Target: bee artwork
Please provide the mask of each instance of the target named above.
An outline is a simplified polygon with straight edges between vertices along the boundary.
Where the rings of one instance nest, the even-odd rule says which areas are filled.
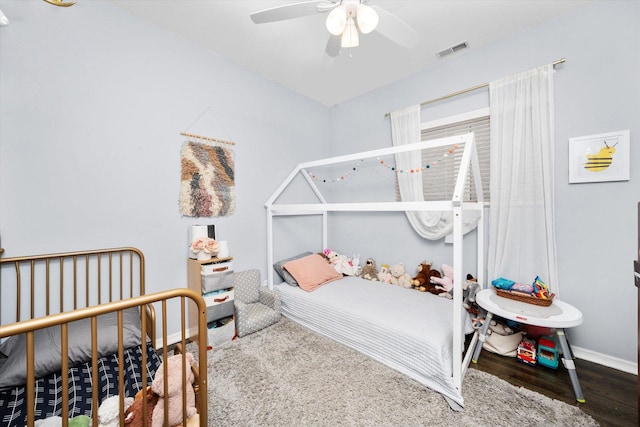
[[[569,183],[607,182],[618,181],[628,181],[630,174],[630,130],[623,130],[614,132],[569,138]]]
[[[603,140],[605,147],[602,147],[597,154],[586,154],[587,160],[583,167],[588,171],[593,172],[600,172],[606,169],[611,165],[613,160],[613,156],[616,151],[615,147],[617,143],[611,146],[609,146],[606,140]]]

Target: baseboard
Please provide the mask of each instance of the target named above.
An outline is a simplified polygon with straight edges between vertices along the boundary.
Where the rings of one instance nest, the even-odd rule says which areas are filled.
[[[614,357],[582,348],[581,347],[571,346],[571,348],[576,358],[581,359],[602,365],[608,367],[632,374],[638,375],[638,364]]]
[[[170,346],[181,341],[182,337],[181,331],[173,334],[167,335],[167,345]],[[156,338],[156,347],[154,348],[160,349],[158,348],[163,348],[164,344],[162,338],[158,338],[157,340]],[[187,337],[194,335],[197,335],[197,331],[196,329],[193,333],[189,330],[187,330],[186,333]]]

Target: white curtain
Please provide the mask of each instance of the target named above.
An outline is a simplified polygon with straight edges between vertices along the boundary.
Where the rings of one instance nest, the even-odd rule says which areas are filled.
[[[489,227],[488,269],[489,279],[503,277],[523,283],[532,283],[537,275],[558,295],[558,287],[554,216],[554,148],[553,66],[550,64],[490,83],[490,114],[491,154],[490,191],[491,201]]]
[[[440,211],[405,211],[406,215],[413,228],[421,237],[431,240],[437,240],[447,236],[453,231],[453,215],[451,211],[444,212]],[[392,139],[394,146],[421,142],[421,136],[420,105],[415,105],[391,113]],[[424,201],[422,173],[397,173],[401,201]],[[422,158],[421,151],[417,151],[395,154],[396,170],[403,170],[420,169],[422,165]],[[463,218],[463,233],[467,233],[476,227],[478,219],[475,215],[468,218]]]

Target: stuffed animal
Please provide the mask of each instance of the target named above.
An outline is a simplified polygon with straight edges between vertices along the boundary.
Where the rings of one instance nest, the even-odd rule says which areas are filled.
[[[369,258],[365,261],[365,265],[362,268],[359,274],[359,277],[369,280],[374,281],[378,281],[378,273],[375,261],[371,258]]]
[[[391,283],[391,275],[388,264],[382,264],[380,271],[379,271],[377,276],[379,281],[380,281],[384,283]]]
[[[437,295],[447,298],[452,299],[453,279],[453,268],[447,264],[443,264],[442,269],[444,276],[439,278],[440,277],[431,277],[431,282],[436,284],[436,288],[445,291]]]
[[[475,298],[477,293],[480,289],[480,286],[477,282],[476,278],[469,273],[466,280],[463,285],[463,306],[469,313],[475,314],[479,312],[478,308],[475,304]]]
[[[431,264],[424,261],[418,265],[417,269],[417,273],[415,277],[411,279],[411,283],[414,289],[418,290],[422,292],[429,292],[433,294],[437,295],[446,291],[437,288],[435,284],[431,283],[431,277],[435,277],[440,278],[441,276],[440,272],[434,269],[431,269]]]
[[[412,288],[411,281],[411,276],[405,272],[405,268],[403,263],[398,263],[393,265],[390,269],[391,277],[391,284],[399,286],[406,288]]]
[[[359,276],[361,268],[360,263],[360,255],[358,254],[353,254],[352,259],[351,257],[350,263],[352,267],[352,275],[355,276]]]
[[[330,249],[325,249],[323,252],[329,262],[335,269],[339,273],[348,276],[352,276],[355,274],[353,265],[351,260],[350,260],[344,255],[342,255],[337,252]]]
[[[159,395],[154,392],[151,386],[147,386],[146,390],[139,390],[132,403],[125,412],[125,426],[132,427],[145,427],[143,413],[143,399],[146,399],[147,419],[147,426],[151,423],[155,407],[158,407]],[[116,419],[116,425],[118,425],[119,419]]]
[[[162,427],[165,425],[164,421],[164,385],[165,381],[164,376],[164,368],[163,364],[167,362],[168,374],[167,380],[168,382],[168,419],[167,425],[174,426],[182,423],[183,417],[183,400],[182,379],[183,377],[182,354],[177,354],[168,358],[161,364],[152,383],[152,389],[159,397],[157,404],[153,410],[152,427]],[[195,405],[195,394],[192,385],[195,379],[191,367],[194,362],[194,358],[192,354],[188,352],[185,354],[186,362],[186,403],[187,419],[197,413]]]
[[[99,407],[98,412],[98,427],[119,427],[119,414],[120,416],[119,396],[115,395],[105,399]],[[124,410],[126,411],[134,401],[134,398],[130,397],[124,397]]]

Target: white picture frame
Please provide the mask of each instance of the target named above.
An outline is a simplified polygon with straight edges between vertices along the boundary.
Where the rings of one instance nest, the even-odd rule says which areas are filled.
[[[569,183],[607,182],[616,181],[628,181],[630,177],[630,130],[613,132],[572,138],[569,139]]]

